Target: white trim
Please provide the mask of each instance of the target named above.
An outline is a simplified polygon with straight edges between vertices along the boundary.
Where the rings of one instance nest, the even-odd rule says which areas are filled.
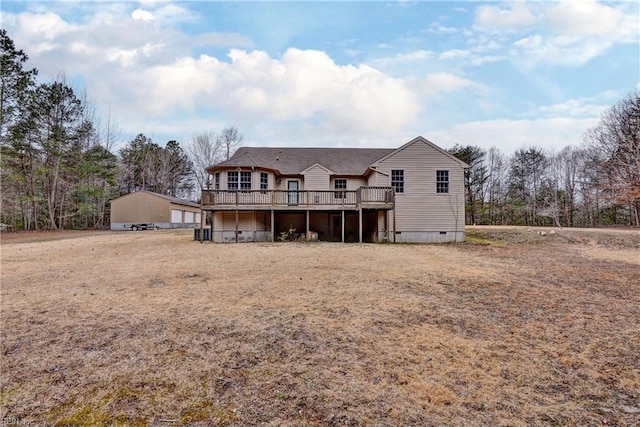
[[[460,164],[462,168],[469,168],[470,166],[440,147],[424,138],[422,136],[418,136],[412,140],[371,164],[370,168],[374,169],[382,162],[393,156],[402,150],[416,143],[420,142],[426,144],[440,153],[445,155]]]
[[[305,175],[310,169],[317,167],[319,167],[325,171],[330,175],[335,175],[335,173],[331,170],[317,162],[301,171],[300,172],[301,175]]]
[[[451,173],[450,169],[436,169],[435,171],[434,184],[434,188],[433,188],[435,196],[447,196],[452,194],[451,189]],[[446,171],[447,173],[448,180],[447,181],[447,187],[448,191],[446,192],[438,192],[437,190],[438,184],[437,175],[438,177],[438,172],[442,172],[440,171]]]

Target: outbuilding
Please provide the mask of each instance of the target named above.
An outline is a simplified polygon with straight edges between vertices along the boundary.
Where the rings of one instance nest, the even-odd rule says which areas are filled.
[[[111,201],[111,230],[128,230],[141,228],[140,226],[166,229],[171,228],[183,228],[199,226],[201,221],[201,210],[199,204],[165,195],[143,190],[124,195]]]

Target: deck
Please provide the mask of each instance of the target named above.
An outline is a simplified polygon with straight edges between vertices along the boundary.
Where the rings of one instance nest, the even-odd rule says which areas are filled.
[[[269,210],[273,209],[282,210],[344,210],[377,209],[387,210],[393,209],[395,196],[393,187],[361,187],[356,190],[330,190],[326,191],[314,190],[202,190],[201,209],[214,211],[223,210]]]

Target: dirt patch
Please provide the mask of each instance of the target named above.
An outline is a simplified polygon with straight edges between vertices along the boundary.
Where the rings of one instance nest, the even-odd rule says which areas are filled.
[[[218,244],[193,242],[191,231],[118,232],[49,241],[2,242],[2,351],[1,416],[12,419],[62,425],[369,425],[638,425],[640,402],[640,294],[637,244],[640,232],[631,230],[630,237],[602,237],[597,230],[543,236],[533,231],[473,228],[469,243],[454,245],[376,245],[313,243]]]

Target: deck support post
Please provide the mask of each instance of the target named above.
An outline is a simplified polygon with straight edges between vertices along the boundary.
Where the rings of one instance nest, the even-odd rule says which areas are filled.
[[[306,213],[306,234],[305,239],[309,237],[310,227],[310,212],[307,208]]]
[[[275,223],[275,213],[273,209],[271,211],[271,241],[274,242],[275,242],[275,227],[274,229]]]
[[[396,240],[396,216],[395,207],[394,205],[393,214],[393,241],[395,244]]]
[[[238,243],[238,231],[239,225],[239,210],[236,209],[235,212],[235,243]]]
[[[257,218],[256,216],[256,212],[254,209],[252,212],[252,241],[255,242],[256,240],[256,227],[257,229],[256,222]]]
[[[200,231],[200,242],[203,243],[204,239],[204,229],[206,221],[206,211],[201,210],[201,214]]]
[[[342,243],[346,242],[345,241],[345,212],[343,209],[341,212],[341,235]]]
[[[363,224],[362,226],[363,215],[362,208],[360,208],[358,209],[358,213],[359,219],[358,217],[359,233],[359,243],[362,243],[363,241]]]

